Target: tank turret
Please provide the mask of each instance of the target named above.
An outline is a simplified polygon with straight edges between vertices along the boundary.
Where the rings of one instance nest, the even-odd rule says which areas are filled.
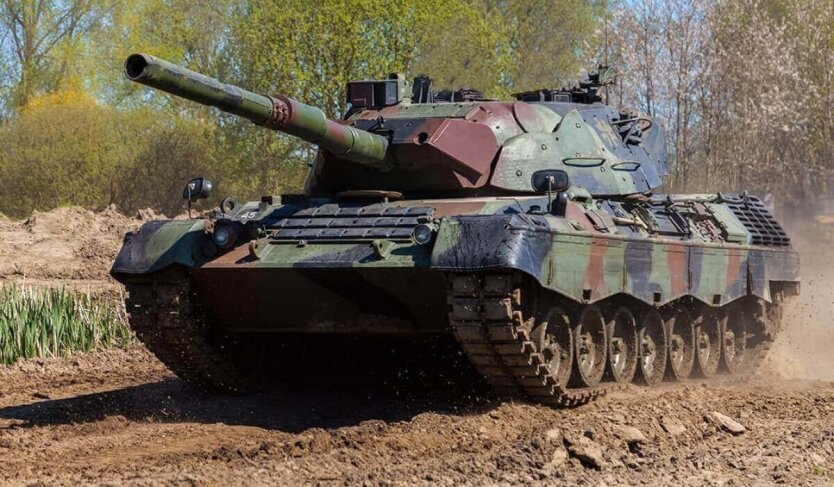
[[[256,124],[292,135],[315,144],[342,159],[380,169],[386,168],[390,161],[387,155],[388,141],[385,137],[344,125],[330,119],[319,109],[282,95],[266,96],[236,87],[143,53],[129,55],[125,62],[124,69],[125,75],[131,80],[202,104],[216,107],[221,110],[249,120]]]
[[[661,129],[651,118],[615,109],[603,103],[597,89],[610,82],[610,70],[602,70],[575,88],[556,90],[541,90],[517,94],[515,101],[501,101],[487,98],[475,90],[432,92],[430,77],[417,77],[411,97],[407,97],[408,85],[398,74],[383,80],[352,81],[347,84],[347,108],[344,120],[331,120],[319,109],[281,95],[265,96],[229,85],[146,54],[133,54],[125,61],[125,74],[132,80],[243,117],[259,125],[298,137],[322,148],[308,180],[307,193],[322,196],[357,190],[390,191],[414,195],[490,195],[538,192],[533,182],[535,173],[546,170],[566,172],[573,183],[594,195],[616,196],[652,192],[667,174],[665,140]]]

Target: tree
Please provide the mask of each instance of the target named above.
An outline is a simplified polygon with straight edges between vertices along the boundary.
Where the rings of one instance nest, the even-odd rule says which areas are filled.
[[[696,106],[703,93],[704,76],[708,67],[712,33],[709,22],[715,3],[711,0],[677,0],[661,1],[649,0],[638,4],[621,4],[613,16],[613,31],[620,42],[616,49],[615,63],[621,72],[621,90],[618,102],[631,106],[659,119],[668,130],[673,174],[671,189],[683,188],[690,179],[690,171],[698,144],[696,135],[700,121]]]
[[[487,22],[488,14],[464,1],[428,0],[419,3],[403,0],[384,2],[373,0],[325,0],[314,5],[300,0],[253,0],[240,7],[235,16],[228,46],[227,64],[233,71],[227,79],[262,93],[281,93],[318,107],[331,117],[338,118],[344,111],[346,82],[355,79],[378,78],[392,72],[432,73],[440,86],[478,84],[482,90],[500,89],[502,66],[506,64],[507,54],[501,50],[500,22],[493,18]],[[299,189],[307,170],[303,162],[311,157],[310,146],[294,139],[243,124],[224,123],[224,129],[235,130],[228,138],[236,145],[241,169],[240,178],[254,178],[253,186],[269,191]]]
[[[140,86],[125,80],[122,74],[122,63],[129,54],[136,52],[146,52],[197,71],[220,77],[228,75],[224,50],[227,46],[229,32],[233,27],[233,11],[240,2],[233,0],[194,1],[188,0],[144,0],[140,2],[120,2],[112,7],[110,14],[112,21],[86,38],[97,46],[86,55],[89,60],[88,85],[100,98],[108,103],[126,108],[167,107],[172,105],[178,110],[187,110],[197,117],[204,117],[211,113],[207,110],[193,110],[197,105],[184,103],[177,99],[163,95],[155,96]]]
[[[601,22],[605,14],[606,3],[586,0],[565,0],[555,3],[550,0],[490,0],[487,5],[492,17],[505,26],[512,63],[508,72],[502,73],[505,85],[513,92],[550,87],[566,86],[575,83],[581,68],[586,67],[595,55],[601,40]]]
[[[437,88],[446,89],[471,88],[477,89],[492,97],[503,97],[509,95],[510,75],[516,68],[511,46],[512,27],[503,11],[478,2],[447,2],[445,7],[434,6],[436,14],[420,23],[414,33],[414,48],[406,67],[411,74],[426,74],[432,77]]]
[[[5,94],[6,110],[24,106],[33,95],[56,90],[61,87],[63,82],[72,71],[73,54],[82,37],[98,25],[107,9],[107,0],[0,0],[0,57],[6,68],[0,75],[5,86],[12,89]],[[55,56],[57,51],[61,51],[62,56]]]

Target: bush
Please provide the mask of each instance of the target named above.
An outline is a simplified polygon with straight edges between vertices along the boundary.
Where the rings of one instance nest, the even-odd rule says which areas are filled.
[[[225,172],[219,161],[227,160],[217,156],[219,151],[214,138],[215,126],[189,120],[165,120],[148,111],[140,111],[131,115],[134,126],[142,127],[141,132],[130,134],[137,146],[128,166],[117,175],[113,201],[123,212],[149,207],[171,216],[181,213],[184,209],[184,203],[181,197],[183,187],[188,180],[198,176],[206,176],[217,184],[224,180]]]
[[[75,203],[90,208],[106,206],[113,195],[111,186],[120,169],[129,165],[132,155],[131,140],[122,140],[123,127],[129,121],[125,115],[111,108],[100,106],[90,97],[81,93],[73,92],[55,94],[35,99],[32,104],[23,109],[16,119],[1,129],[0,135],[3,145],[0,150],[0,187],[5,197],[0,202],[0,212],[17,217],[27,216],[33,209],[44,210]]]
[[[96,103],[93,99],[81,92],[62,92],[33,99],[12,122],[0,128],[0,191],[7,197],[0,200],[0,212],[20,219],[35,210],[46,210],[61,206],[78,205],[91,209],[101,209],[113,203],[125,213],[148,206],[168,214],[176,214],[182,211],[181,189],[189,178],[202,175],[223,181],[226,171],[219,163],[228,159],[217,156],[213,121],[209,124],[197,120],[177,119],[175,113],[161,116],[148,110],[123,111]]]

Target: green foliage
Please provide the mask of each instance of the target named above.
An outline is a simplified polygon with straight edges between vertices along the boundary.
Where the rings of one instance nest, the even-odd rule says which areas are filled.
[[[24,109],[19,116],[0,130],[0,137],[5,142],[0,149],[0,187],[4,188],[4,193],[15,195],[0,202],[0,211],[12,216],[24,216],[33,209],[47,209],[70,204],[76,204],[88,207],[99,207],[108,203],[115,174],[129,162],[130,148],[121,141],[121,128],[130,118],[110,108],[97,105],[90,97],[79,93],[53,95],[39,101],[29,109]]]
[[[56,289],[21,287],[14,285],[0,286],[0,364],[10,364],[21,358],[62,356],[75,352],[85,352],[115,347],[125,347],[131,344],[134,338],[122,317],[118,312],[85,294],[77,295],[65,289]]]
[[[575,83],[580,70],[591,61],[598,47],[597,34],[606,8],[602,3],[585,0],[562,0],[556,4],[550,0],[485,0],[486,5],[493,19],[497,19],[502,30],[495,30],[507,38],[512,64],[503,71],[504,83],[514,92],[550,87],[567,86]]]
[[[501,98],[509,95],[507,83],[517,65],[511,45],[513,31],[512,24],[507,22],[507,12],[500,9],[488,10],[482,2],[460,1],[446,3],[446,7],[437,9],[438,14],[423,26],[411,68],[411,72],[431,75],[438,87],[453,89],[464,87],[481,90],[488,96]]]
[[[224,172],[214,151],[214,125],[157,114],[148,110],[122,111],[97,103],[87,95],[77,92],[61,92],[32,100],[15,120],[0,128],[0,138],[5,142],[0,149],[0,185],[6,194],[16,195],[0,201],[0,212],[15,217],[24,217],[34,209],[45,210],[59,206],[76,205],[99,209],[112,204],[125,211],[146,207],[153,207],[171,214],[182,212],[181,188],[186,180],[200,174],[210,174],[222,181]]]
[[[0,72],[0,98],[5,104],[0,104],[0,114],[6,109],[12,111],[28,103],[29,99],[36,95],[72,86],[80,81],[79,61],[87,54],[84,38],[94,32],[107,22],[108,13],[113,6],[111,0],[4,0],[0,5],[0,64],[3,68]]]
[[[172,62],[215,76],[226,76],[224,53],[225,41],[231,28],[232,6],[240,3],[234,0],[214,0],[210,2],[196,2],[188,0],[144,0],[140,2],[120,2],[117,7],[111,10],[113,21],[90,37],[90,41],[96,43],[97,47],[91,55],[96,61],[87,74],[91,87],[107,103],[135,109],[150,106],[165,107],[174,100],[165,96],[147,96],[148,91],[140,85],[126,82],[122,74],[122,63],[129,54],[136,52],[147,52]],[[177,107],[193,108],[194,105],[173,101]],[[209,111],[203,110],[203,115]]]
[[[469,2],[458,0],[427,0],[419,3],[405,0],[382,2],[371,0],[327,0],[314,4],[301,0],[255,0],[247,3],[235,13],[227,65],[233,68],[231,80],[252,90],[264,93],[281,93],[321,108],[331,117],[339,117],[344,107],[346,81],[354,79],[378,78],[392,72],[431,72],[442,86],[473,85],[491,92],[503,90],[500,84],[503,68],[509,65],[507,53],[501,49],[501,19],[490,16]],[[239,165],[246,168],[240,175],[265,192],[300,189],[311,153],[308,146],[286,136],[267,133],[258,134],[239,126],[233,139],[247,141],[236,145],[235,154],[243,154]]]
[[[207,175],[218,185],[230,179],[227,161],[218,157],[216,133],[218,129],[215,125],[197,120],[162,118],[150,110],[131,111],[131,124],[137,127],[140,138],[133,136],[128,146],[138,145],[133,151],[127,165],[114,175],[116,186],[112,199],[118,209],[131,210],[151,207],[171,216],[182,213],[184,204],[180,194],[185,182],[197,176]]]

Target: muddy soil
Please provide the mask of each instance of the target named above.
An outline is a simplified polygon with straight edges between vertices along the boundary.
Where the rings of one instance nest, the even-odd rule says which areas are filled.
[[[143,349],[104,352],[67,358],[28,361],[0,369],[0,484],[211,484],[416,485],[486,484],[655,485],[672,482],[676,485],[834,485],[834,364],[832,322],[834,314],[834,258],[830,242],[800,238],[805,279],[801,299],[789,310],[788,327],[766,364],[764,375],[744,384],[727,381],[673,383],[654,389],[634,387],[573,411],[499,402],[484,395],[482,387],[465,381],[404,392],[383,381],[318,380],[243,397],[204,396],[191,391]],[[63,271],[32,271],[46,281],[106,281],[105,257],[83,260],[82,245],[73,248]],[[20,222],[0,222],[0,244],[9,225],[17,238],[27,231]],[[103,224],[101,235],[114,235],[118,231]],[[10,260],[0,255],[0,270]],[[78,226],[65,235],[79,234]],[[138,220],[124,218],[125,226]]]
[[[481,484],[558,483],[587,485],[656,484],[673,481],[678,485],[731,484],[823,485],[834,482],[834,385],[826,382],[758,380],[743,386],[726,383],[691,383],[652,390],[636,388],[575,410],[555,410],[538,406],[492,402],[465,405],[450,397],[426,396],[402,401],[381,388],[350,391],[315,387],[242,397],[206,397],[188,391],[146,352],[139,349],[126,352],[107,352],[75,358],[23,363],[0,372],[0,482],[13,484],[46,483],[222,484],[343,485]]]

